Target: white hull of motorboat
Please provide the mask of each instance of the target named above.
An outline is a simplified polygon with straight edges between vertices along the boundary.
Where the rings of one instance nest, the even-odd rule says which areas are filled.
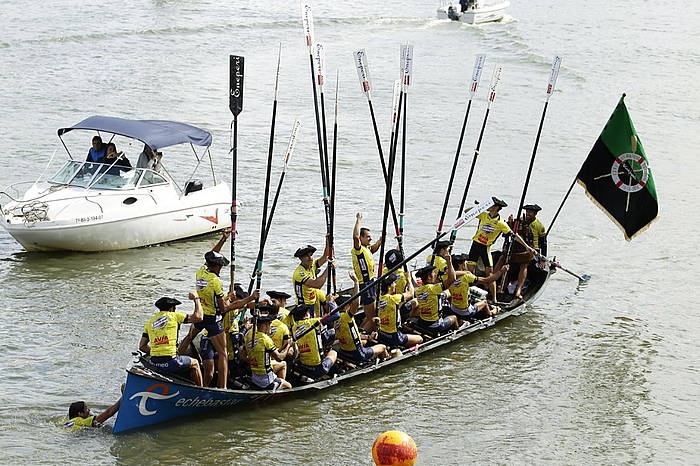
[[[468,24],[478,24],[490,22],[501,21],[505,15],[505,9],[510,6],[510,1],[502,1],[497,3],[482,5],[477,5],[464,12],[460,12],[460,7],[459,3],[448,3],[440,6],[437,10],[437,15],[438,19],[448,19],[462,22]],[[450,14],[450,8],[452,8],[452,14]]]
[[[22,199],[40,199],[34,203],[12,202],[3,207],[2,225],[28,251],[107,251],[140,247],[202,235],[230,227],[230,189],[223,183],[181,196],[170,184],[120,191],[87,190],[79,187],[65,186],[59,187],[46,183],[29,189]],[[36,208],[42,212],[37,216]]]

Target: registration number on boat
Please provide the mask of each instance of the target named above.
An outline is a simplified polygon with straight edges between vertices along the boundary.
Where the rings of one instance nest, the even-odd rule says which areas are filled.
[[[103,215],[95,215],[93,216],[89,216],[85,217],[75,218],[75,222],[76,224],[85,223],[93,221],[100,220],[103,218]]]

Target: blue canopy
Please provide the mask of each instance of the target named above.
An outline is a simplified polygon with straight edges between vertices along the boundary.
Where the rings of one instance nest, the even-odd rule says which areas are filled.
[[[187,124],[163,120],[131,120],[113,117],[99,116],[92,116],[69,128],[62,128],[58,130],[59,137],[68,132],[76,129],[102,131],[135,139],[145,143],[154,150],[183,143],[189,143],[200,146],[210,146],[213,138],[209,132]]]

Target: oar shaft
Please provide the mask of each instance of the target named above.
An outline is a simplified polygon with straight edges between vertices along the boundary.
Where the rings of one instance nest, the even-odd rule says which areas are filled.
[[[403,100],[403,115],[401,116],[402,120],[402,140],[401,163],[400,186],[399,227],[399,236],[403,238],[405,217],[405,186],[406,164],[406,132],[407,126],[406,122],[407,104],[407,99],[408,93],[404,93]]]
[[[230,253],[230,291],[233,291],[233,287],[235,282],[235,273],[236,269],[235,258],[235,244],[237,236],[237,188],[237,160],[238,138],[238,124],[237,115],[234,114],[233,119],[233,133],[232,156],[232,191],[231,214],[231,230]]]

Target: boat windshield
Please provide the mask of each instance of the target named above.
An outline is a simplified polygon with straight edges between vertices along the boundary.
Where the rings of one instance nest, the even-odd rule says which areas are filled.
[[[69,161],[52,177],[48,181],[52,183],[95,189],[126,189],[163,184],[167,184],[167,180],[162,176],[151,170],[108,165],[99,163],[76,161]]]

